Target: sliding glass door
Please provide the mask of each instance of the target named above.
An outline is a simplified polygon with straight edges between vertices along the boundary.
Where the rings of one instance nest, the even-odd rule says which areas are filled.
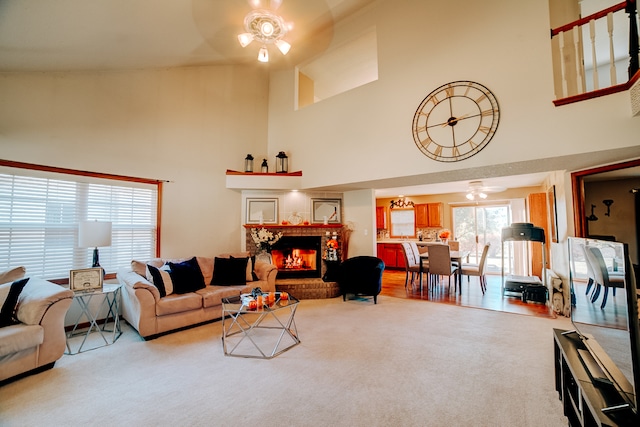
[[[470,205],[453,207],[452,212],[454,235],[460,243],[460,250],[470,251],[469,263],[479,263],[483,248],[486,242],[491,244],[488,256],[486,273],[501,273],[501,258],[502,254],[501,233],[502,228],[507,227],[511,224],[511,210],[508,204],[498,205]],[[513,263],[505,259],[505,268]]]

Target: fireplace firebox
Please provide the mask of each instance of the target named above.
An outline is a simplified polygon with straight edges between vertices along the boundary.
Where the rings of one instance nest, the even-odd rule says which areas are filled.
[[[321,237],[317,236],[283,236],[272,248],[271,254],[273,263],[278,269],[278,278],[312,278],[321,277],[322,261],[322,254],[320,249],[321,243]]]

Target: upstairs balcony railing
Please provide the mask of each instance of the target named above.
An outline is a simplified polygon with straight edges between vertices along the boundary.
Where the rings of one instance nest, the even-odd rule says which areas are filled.
[[[636,0],[628,0],[551,30],[556,99],[553,103],[557,106],[618,92],[628,90],[637,79],[639,66],[638,57],[639,46],[638,39],[638,24]]]

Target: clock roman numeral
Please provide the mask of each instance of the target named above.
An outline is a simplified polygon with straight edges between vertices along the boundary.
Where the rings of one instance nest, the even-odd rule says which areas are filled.
[[[493,114],[493,110],[491,109],[487,110],[485,110],[480,113],[481,116],[483,117],[492,116]]]
[[[481,126],[477,129],[481,132],[488,134],[491,129],[490,127],[485,126]]]
[[[446,97],[452,97],[454,94],[454,88],[452,86],[448,86],[445,90]]]

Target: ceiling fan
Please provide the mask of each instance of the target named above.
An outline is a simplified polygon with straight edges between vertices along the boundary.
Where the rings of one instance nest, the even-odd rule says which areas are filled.
[[[507,187],[493,186],[484,186],[482,181],[470,181],[466,195],[467,200],[486,199],[488,193],[495,193],[505,191]]]

